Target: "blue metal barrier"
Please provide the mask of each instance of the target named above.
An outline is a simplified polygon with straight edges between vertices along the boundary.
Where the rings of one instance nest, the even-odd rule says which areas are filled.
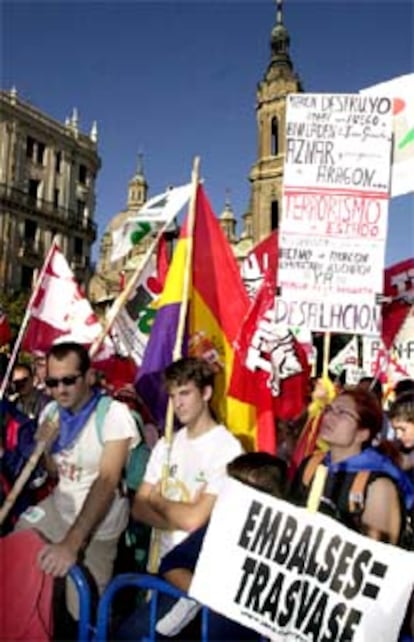
[[[92,638],[91,609],[91,593],[89,584],[84,574],[79,566],[75,565],[69,570],[69,576],[74,583],[79,597],[79,612],[78,635],[78,642],[89,642]]]
[[[150,630],[145,638],[145,642],[156,642],[157,609],[158,597],[159,593],[164,593],[178,600],[183,597],[188,598],[188,594],[173,586],[166,581],[155,576],[144,574],[131,573],[116,576],[109,584],[101,597],[98,608],[96,634],[95,640],[98,642],[106,642],[107,636],[108,623],[111,612],[111,607],[114,596],[118,591],[127,587],[134,587],[143,589],[151,592],[150,615]],[[202,607],[201,630],[201,642],[208,642],[208,607]]]

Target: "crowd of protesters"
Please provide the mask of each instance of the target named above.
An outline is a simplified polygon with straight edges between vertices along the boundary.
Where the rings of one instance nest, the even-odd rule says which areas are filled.
[[[301,506],[306,506],[316,469],[321,465],[328,469],[318,509],[366,537],[414,550],[414,380],[406,379],[397,382],[385,408],[380,382],[367,376],[350,388],[326,377],[310,382],[309,400],[301,415],[276,424],[278,453],[244,453],[240,443],[213,414],[209,405],[214,392],[214,373],[205,361],[187,357],[171,364],[165,371],[165,383],[180,430],[175,431],[165,476],[165,440],[130,381],[114,386],[92,368],[86,349],[70,341],[53,346],[47,355],[34,355],[32,360],[17,363],[13,368],[1,415],[2,502],[29,458],[32,447],[41,440],[46,444],[45,453],[1,527],[4,541],[33,529],[42,538],[34,543],[39,572],[53,579],[65,578],[73,563],[85,567],[100,594],[117,570],[144,571],[149,560],[150,537],[141,548],[141,558],[125,556],[125,531],[130,539],[138,527],[158,529],[162,534],[157,553],[161,576],[184,591],[188,589],[215,500],[227,475]],[[194,623],[200,615],[192,600],[163,601],[159,615],[158,639],[195,639]],[[71,625],[75,636],[78,609],[73,588],[56,580],[55,599],[59,604],[53,632],[46,626],[44,639],[68,639]],[[113,619],[114,639],[141,639],[148,621],[148,607],[134,600]],[[126,494],[121,488],[129,456],[143,442],[151,453],[141,477]],[[217,615],[215,634],[217,640],[259,640],[259,635]],[[399,639],[414,640],[414,609],[411,603]],[[110,397],[109,406],[102,412],[102,399]],[[59,632],[59,620],[65,621],[64,632]],[[30,553],[26,540],[22,539],[26,554]]]

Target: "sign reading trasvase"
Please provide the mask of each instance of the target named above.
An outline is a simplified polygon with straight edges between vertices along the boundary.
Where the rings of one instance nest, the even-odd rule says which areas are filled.
[[[287,110],[283,199],[283,211],[280,229],[278,283],[281,289],[279,308],[301,308],[304,325],[315,331],[333,330],[337,332],[366,333],[368,324],[374,333],[378,330],[375,295],[382,292],[390,177],[392,99],[385,97],[339,94],[292,94],[288,96]]]
[[[191,596],[212,609],[277,642],[397,642],[400,628],[413,587],[414,553],[364,537],[322,514],[310,512],[260,492],[232,479],[227,479],[215,504],[189,592]]]

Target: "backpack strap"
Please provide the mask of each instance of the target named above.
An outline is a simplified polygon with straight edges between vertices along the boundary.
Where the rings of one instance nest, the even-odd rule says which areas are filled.
[[[99,400],[96,409],[95,424],[98,438],[101,445],[103,445],[103,426],[106,415],[113,400],[113,398],[107,395],[103,395]],[[141,440],[140,443],[146,444],[143,421],[141,416],[137,411],[130,410],[130,413],[134,419]]]
[[[145,444],[147,443],[144,430],[144,425],[143,420],[139,412],[134,410],[130,410],[130,412],[134,419],[136,426],[137,429],[140,436],[140,443]]]
[[[362,512],[364,508],[366,488],[372,471],[366,470],[361,470],[356,473],[352,482],[349,492],[348,500],[349,512],[352,513]]]
[[[317,467],[321,464],[326,454],[326,453],[321,451],[315,453],[311,456],[306,464],[303,474],[302,478],[302,482],[305,486],[309,486],[311,481],[314,476],[316,472]]]
[[[101,445],[105,444],[104,443],[103,438],[103,426],[105,419],[106,415],[113,400],[109,395],[103,395],[99,400],[96,407],[95,425],[98,438]]]

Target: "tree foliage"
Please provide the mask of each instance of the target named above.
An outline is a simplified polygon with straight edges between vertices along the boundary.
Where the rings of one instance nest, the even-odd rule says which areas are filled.
[[[0,305],[2,306],[3,310],[6,315],[14,338],[16,337],[19,331],[25,312],[30,295],[30,292],[20,292],[11,294],[4,293],[0,293]]]

